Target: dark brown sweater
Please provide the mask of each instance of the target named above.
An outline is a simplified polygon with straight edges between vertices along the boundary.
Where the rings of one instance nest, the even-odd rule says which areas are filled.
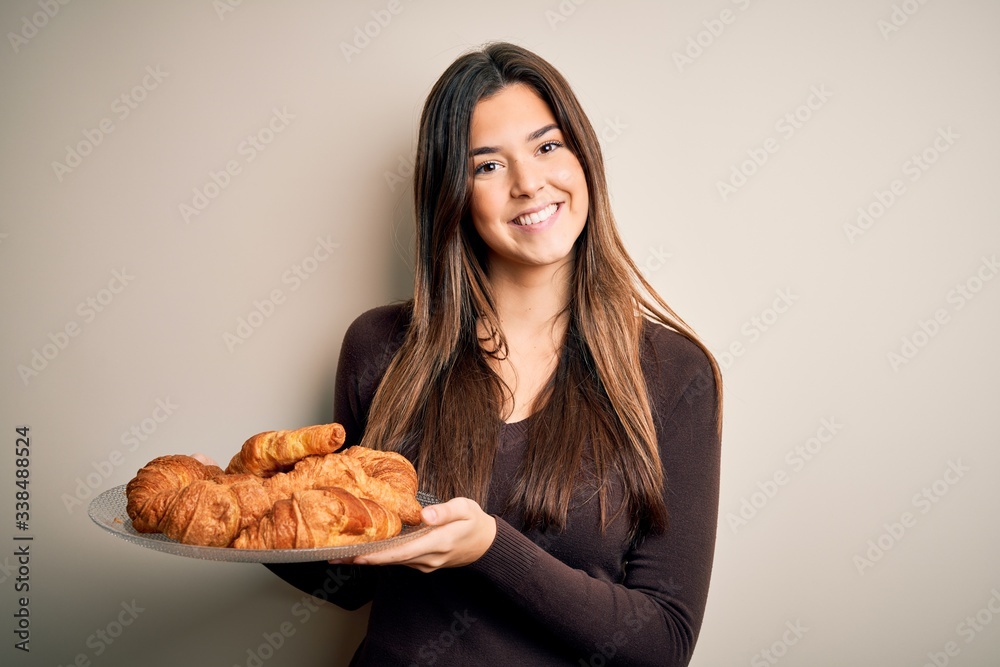
[[[404,566],[332,566],[325,562],[268,567],[301,590],[351,610],[373,601],[367,635],[351,665],[575,665],[687,665],[690,659],[703,618],[712,566],[718,514],[720,443],[716,428],[717,401],[709,361],[703,352],[685,337],[650,322],[645,328],[642,363],[649,390],[666,481],[665,499],[670,521],[666,533],[649,535],[637,546],[629,548],[627,521],[620,517],[601,534],[597,496],[582,494],[580,503],[571,508],[564,532],[519,531],[520,515],[504,512],[504,501],[525,448],[528,420],[504,425],[486,511],[497,516],[497,538],[482,558],[470,565],[426,574]],[[346,332],[338,367],[334,419],[345,426],[349,445],[361,440],[374,391],[402,340],[408,313],[402,305],[379,307],[360,316]]]

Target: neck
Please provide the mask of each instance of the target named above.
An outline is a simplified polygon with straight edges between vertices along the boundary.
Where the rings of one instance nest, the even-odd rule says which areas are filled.
[[[564,318],[560,316],[565,310],[570,298],[572,287],[573,262],[570,260],[557,266],[512,270],[508,267],[498,266],[491,267],[490,280],[498,312],[505,334],[509,336],[536,331],[541,327],[559,325],[556,329],[564,329]]]

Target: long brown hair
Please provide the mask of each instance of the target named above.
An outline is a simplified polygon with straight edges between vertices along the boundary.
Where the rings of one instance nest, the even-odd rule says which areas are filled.
[[[482,242],[471,223],[470,127],[476,103],[515,83],[528,85],[550,106],[569,148],[582,165],[589,192],[589,217],[577,241],[566,337],[554,376],[536,400],[528,429],[528,448],[508,503],[523,510],[527,525],[564,527],[574,490],[585,476],[598,494],[603,525],[608,522],[607,480],[619,475],[624,492],[623,504],[615,510],[627,512],[633,536],[665,527],[667,518],[663,497],[664,476],[640,356],[644,317],[657,321],[685,335],[711,355],[643,277],[621,242],[610,206],[602,155],[596,133],[564,77],[544,59],[514,44],[494,43],[459,58],[445,71],[430,92],[421,117],[414,173],[414,196],[417,227],[414,295],[411,318],[404,342],[390,364],[374,397],[362,445],[406,452],[416,461],[422,487],[445,499],[460,495],[485,503],[501,428],[501,410],[509,390],[489,364],[488,355],[503,355],[506,346],[492,294]],[[499,346],[485,346],[477,333],[477,323],[496,336]],[[712,359],[715,387],[721,387],[718,367]]]

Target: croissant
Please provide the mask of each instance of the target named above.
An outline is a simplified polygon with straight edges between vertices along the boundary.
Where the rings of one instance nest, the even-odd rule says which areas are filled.
[[[241,449],[231,460],[226,469],[226,473],[246,473],[267,477],[279,472],[291,469],[294,463],[308,456],[328,454],[336,451],[344,444],[346,436],[345,429],[339,424],[333,423],[306,427],[294,430],[270,431],[257,434],[246,440]]]
[[[344,452],[318,457],[308,457],[298,462],[292,471],[278,474],[264,481],[265,485],[279,496],[291,497],[294,491],[324,487],[339,487],[357,496],[369,499],[398,514],[404,524],[415,525],[420,523],[421,507],[415,496],[417,484],[416,472],[408,460],[396,453],[367,450],[371,455],[365,455],[356,451],[364,448],[352,447]]]
[[[136,476],[126,485],[127,504],[126,511],[138,532],[158,532],[157,526],[167,510],[171,498],[159,495],[166,490],[179,490],[195,481],[209,479],[223,473],[217,466],[207,466],[192,457],[183,455],[170,455],[156,458],[138,471]]]
[[[337,487],[338,493],[313,494],[305,496],[313,516],[323,516],[316,504],[323,502],[334,503],[326,512],[351,512],[350,517],[369,516],[359,533],[354,518],[336,523],[332,519],[322,520],[316,528],[325,536],[317,540],[329,546],[383,538],[387,530],[397,532],[396,524],[416,525],[420,522],[420,505],[415,496],[417,483],[415,470],[408,460],[399,454],[352,447],[342,453],[308,456],[296,463],[291,471],[274,473],[270,478],[242,473],[225,474],[218,466],[206,466],[190,456],[177,455],[160,457],[148,462],[126,486],[127,512],[137,532],[160,532],[183,543],[207,546],[230,546],[241,533],[247,532],[245,540],[269,540],[273,543],[288,542],[259,536],[277,526],[288,526],[289,518],[274,521],[289,509],[281,503],[299,493],[320,488]],[[345,501],[342,494],[347,494],[357,502]],[[258,526],[268,516],[267,525]]]
[[[395,452],[375,450],[360,446],[353,446],[342,452],[347,456],[357,459],[369,476],[384,482],[401,493],[415,497],[418,484],[416,473],[412,464],[403,456]]]
[[[218,466],[206,466],[191,457],[175,455],[155,459],[141,469],[126,487],[127,504],[126,510],[136,531],[143,533],[162,533],[183,543],[210,546],[227,546],[241,530],[254,523],[269,510],[276,498],[264,487],[261,479],[248,475],[223,475]]]
[[[331,487],[295,492],[290,499],[279,500],[258,522],[240,533],[231,546],[238,549],[296,549],[341,546],[383,539],[397,535],[402,526],[399,516],[373,501],[358,497],[341,488]]]

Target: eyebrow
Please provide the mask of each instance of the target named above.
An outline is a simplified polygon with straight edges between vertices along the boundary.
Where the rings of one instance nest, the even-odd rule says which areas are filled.
[[[540,138],[550,131],[559,128],[558,124],[552,123],[536,130],[527,135],[526,142],[531,142]],[[470,157],[486,154],[495,154],[501,151],[501,147],[489,146],[485,146],[470,150]]]

